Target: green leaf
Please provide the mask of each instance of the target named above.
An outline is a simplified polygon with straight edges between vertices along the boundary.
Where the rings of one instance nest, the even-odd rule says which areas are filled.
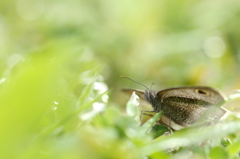
[[[134,91],[133,94],[132,94],[130,99],[127,104],[126,109],[127,114],[130,116],[136,117],[139,118],[138,112],[139,98],[135,93]]]
[[[157,113],[151,118],[142,125],[141,129],[144,131],[146,132],[144,133],[150,132],[150,131],[155,123],[156,123],[157,119],[158,121],[160,117],[162,113],[163,112],[159,112]]]
[[[210,154],[211,155],[209,155],[211,159],[225,159],[229,158],[229,156],[225,149],[224,149],[221,147],[215,147],[211,149]]]

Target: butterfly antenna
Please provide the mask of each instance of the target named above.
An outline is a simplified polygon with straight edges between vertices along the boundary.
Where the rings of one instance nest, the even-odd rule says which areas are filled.
[[[151,91],[152,87],[155,83],[152,83],[150,89]]]
[[[125,78],[130,80],[141,85],[146,88],[146,89],[150,91],[150,89],[145,85],[130,78],[125,76],[120,76],[121,78]]]

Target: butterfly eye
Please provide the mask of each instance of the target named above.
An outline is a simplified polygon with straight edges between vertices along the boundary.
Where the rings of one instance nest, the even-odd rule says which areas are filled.
[[[208,95],[209,95],[209,92],[205,90],[200,89],[196,89],[195,92],[199,94]]]

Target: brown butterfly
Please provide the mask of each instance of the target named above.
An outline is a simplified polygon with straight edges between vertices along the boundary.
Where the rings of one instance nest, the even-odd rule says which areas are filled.
[[[134,92],[142,99],[148,102],[152,107],[154,111],[142,111],[141,116],[144,115],[152,116],[156,113],[162,111],[162,115],[158,122],[161,124],[167,126],[174,130],[178,130],[184,127],[186,127],[194,124],[201,119],[204,120],[213,122],[218,121],[229,111],[224,108],[219,106],[224,103],[227,99],[225,95],[220,91],[210,87],[200,86],[188,86],[178,87],[161,90],[157,92],[152,91],[144,85],[125,76],[121,76],[122,78],[126,78],[131,80],[145,87],[146,89],[145,91],[132,89],[123,89],[123,91],[130,93]]]

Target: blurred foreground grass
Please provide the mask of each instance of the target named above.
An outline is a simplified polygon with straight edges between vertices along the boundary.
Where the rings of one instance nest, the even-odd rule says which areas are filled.
[[[240,126],[240,120],[237,118],[231,118],[222,123],[207,127],[200,128],[196,127],[183,129],[169,136],[161,136],[155,140],[153,139],[164,133],[167,129],[160,127],[151,128],[155,120],[159,118],[160,113],[143,126],[139,125],[139,115],[137,105],[137,97],[133,95],[127,105],[127,115],[122,115],[120,109],[108,103],[108,94],[110,93],[100,73],[101,65],[97,60],[93,59],[87,61],[82,58],[83,54],[83,50],[74,45],[58,42],[57,45],[52,44],[44,47],[43,49],[24,58],[24,62],[18,61],[13,72],[8,74],[1,83],[0,98],[0,104],[1,108],[0,115],[1,128],[0,137],[1,142],[0,149],[1,158],[66,158],[70,159],[79,158],[143,158],[148,156],[150,158],[184,158],[188,157],[203,158],[237,158],[240,146],[239,134]]]
[[[133,96],[126,106],[127,101],[121,93],[120,88],[126,87],[133,88],[141,88],[137,84],[120,79],[120,75],[128,76],[148,86],[154,81],[153,90],[159,90],[165,88],[183,85],[206,85],[219,88],[229,95],[232,91],[240,88],[240,75],[239,71],[240,57],[239,44],[240,40],[239,27],[240,3],[236,0],[222,1],[214,0],[192,1],[188,0],[182,1],[153,0],[147,1],[71,0],[67,1],[13,0],[0,1],[0,123],[1,127],[0,136],[0,158],[50,158],[70,159],[81,158],[155,158],[171,158],[175,159],[184,158],[210,158],[214,159],[239,158],[240,140],[239,132],[240,126],[239,118],[233,116],[223,122],[210,127],[198,128],[187,128],[168,136],[159,136],[167,130],[162,127],[156,126],[151,130],[154,120],[143,126],[139,126],[139,109],[136,105],[136,96]],[[240,109],[239,100],[225,105],[231,110],[236,111]]]

